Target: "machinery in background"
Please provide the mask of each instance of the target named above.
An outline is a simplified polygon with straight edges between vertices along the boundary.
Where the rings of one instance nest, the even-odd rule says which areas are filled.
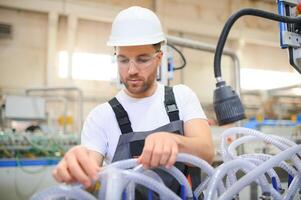
[[[237,94],[231,87],[226,85],[225,81],[222,79],[221,68],[221,59],[224,47],[229,33],[233,25],[240,17],[248,15],[255,16],[280,22],[281,48],[289,48],[290,64],[301,74],[301,65],[300,59],[301,55],[300,51],[300,35],[301,19],[300,12],[301,2],[294,0],[278,0],[278,8],[280,15],[257,9],[248,8],[239,10],[231,16],[230,16],[225,24],[218,41],[214,59],[214,74],[217,82],[216,85],[216,89],[214,92],[214,108],[219,125],[223,125],[235,122],[244,119],[245,117],[244,109],[240,100]]]
[[[63,117],[59,117],[57,120],[61,127],[65,127],[60,131],[49,128],[48,120],[46,114],[46,105],[48,99],[36,96],[8,96],[5,97],[5,102],[3,112],[3,121],[5,122],[2,127],[2,132],[0,129],[0,159],[14,159],[18,160],[24,158],[37,159],[43,157],[55,157],[59,158],[61,156],[70,148],[75,145],[79,144],[79,138],[78,134],[66,133],[66,124],[73,120],[66,117],[66,108],[65,106]]]
[[[280,45],[283,49],[287,48],[289,53],[289,60],[291,65],[301,74],[301,23],[288,23],[280,22]],[[301,13],[301,2],[297,0],[277,0],[278,6],[278,11],[279,15],[283,16],[294,17],[299,17]]]
[[[47,90],[51,91],[62,90],[62,88],[39,88],[27,90],[27,96],[5,96],[1,109],[0,126],[0,175],[1,179],[0,188],[1,199],[9,199],[13,200],[24,199],[28,199],[33,193],[47,187],[57,184],[51,175],[51,171],[69,149],[75,145],[80,144],[79,132],[72,131],[69,128],[73,122],[73,118],[67,115],[67,98],[58,95],[54,96],[44,96]],[[58,112],[50,115],[48,109],[54,105],[49,102],[60,108]],[[29,93],[34,91],[44,92],[42,96],[29,96]],[[81,116],[77,118],[81,121]],[[83,113],[79,112],[80,116]],[[83,102],[77,101],[81,104]]]
[[[80,142],[78,136],[73,134],[46,134],[42,132],[34,132],[36,133],[29,132],[25,132],[17,133],[12,131],[10,132],[0,132],[0,166],[4,166],[4,164],[8,159],[12,159],[16,161],[16,166],[20,164],[20,159],[38,159],[43,158],[51,159],[55,158],[58,160],[73,146],[78,145]]]

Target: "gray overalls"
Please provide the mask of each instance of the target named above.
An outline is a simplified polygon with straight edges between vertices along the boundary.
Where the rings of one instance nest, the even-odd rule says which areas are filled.
[[[183,125],[183,121],[179,119],[179,111],[176,104],[174,95],[172,87],[165,86],[165,97],[164,102],[167,114],[171,122],[167,124],[154,130],[141,132],[133,132],[130,121],[127,113],[120,103],[115,97],[109,101],[109,105],[110,104],[114,112],[120,129],[122,134],[119,138],[118,144],[112,161],[113,162],[121,160],[128,159],[139,156],[142,152],[144,145],[144,141],[146,137],[150,134],[157,132],[163,131],[183,135],[184,133]],[[190,174],[192,181],[193,187],[198,185],[200,182],[200,171],[195,168],[185,166],[183,163],[177,163],[174,165],[186,175]],[[179,194],[180,192],[180,186],[177,180],[164,171],[155,169],[156,173],[158,173],[166,185],[175,192]]]

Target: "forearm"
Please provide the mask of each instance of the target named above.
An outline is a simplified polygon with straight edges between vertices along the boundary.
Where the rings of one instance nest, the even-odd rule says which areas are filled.
[[[205,160],[210,164],[213,162],[214,156],[214,146],[211,144],[213,143],[203,142],[201,137],[190,137],[179,135],[175,135],[177,134],[169,133],[172,134],[174,138],[175,137],[178,144],[179,152],[182,153],[186,153],[194,155],[201,158]]]

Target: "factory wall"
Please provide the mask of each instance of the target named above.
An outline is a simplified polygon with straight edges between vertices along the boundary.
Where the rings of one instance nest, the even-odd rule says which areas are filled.
[[[48,13],[43,11],[39,12],[26,9],[15,8],[9,4],[17,4],[19,0],[7,1],[1,0],[0,5],[0,22],[13,24],[13,36],[9,39],[0,39],[0,94],[22,94],[26,88],[49,86],[75,86],[83,89],[85,98],[84,111],[84,116],[96,105],[107,100],[119,91],[113,82],[107,81],[90,81],[63,79],[58,76],[58,52],[68,49],[68,13],[59,13],[57,29],[56,57],[55,64],[52,68],[52,76],[47,75],[47,61]],[[155,10],[159,15],[165,30],[168,34],[195,40],[209,44],[216,45],[218,37],[227,18],[233,12],[243,7],[255,7],[276,12],[276,5],[268,1],[257,1],[251,0],[247,1],[233,0],[221,1],[191,0],[187,1],[179,0],[149,1],[151,0],[138,1],[74,0],[65,5],[63,1],[54,1],[59,2],[68,9],[69,4],[80,5],[81,9],[94,7],[111,6],[112,11],[106,11],[113,16],[120,10],[131,5],[141,5]],[[292,71],[287,58],[286,51],[280,49],[278,43],[278,23],[250,17],[246,17],[238,21],[230,35],[226,47],[238,53],[242,67],[263,68],[284,71]],[[215,86],[215,81],[213,75],[213,54],[198,51],[189,49],[181,48],[187,59],[187,65],[185,69],[174,73],[175,77],[170,84],[184,83],[193,89],[197,94],[202,104],[210,104],[212,100],[212,93]],[[104,20],[90,19],[78,16],[74,48],[75,52],[112,54],[113,50],[105,45],[110,31],[111,19]],[[233,63],[229,58],[223,57],[222,71],[226,81],[233,84]],[[75,104],[70,103],[70,108],[74,107],[73,113],[77,113]],[[102,12],[95,14],[101,19]],[[176,64],[180,64],[176,57]],[[47,0],[41,1],[49,4]]]

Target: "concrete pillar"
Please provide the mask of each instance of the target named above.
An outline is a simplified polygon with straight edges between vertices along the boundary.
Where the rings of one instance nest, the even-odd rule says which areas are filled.
[[[57,40],[58,20],[58,14],[54,12],[49,12],[48,17],[48,28],[47,47],[47,68],[45,72],[45,86],[51,86],[53,81],[54,76],[53,75],[55,70],[56,62],[56,46]]]

